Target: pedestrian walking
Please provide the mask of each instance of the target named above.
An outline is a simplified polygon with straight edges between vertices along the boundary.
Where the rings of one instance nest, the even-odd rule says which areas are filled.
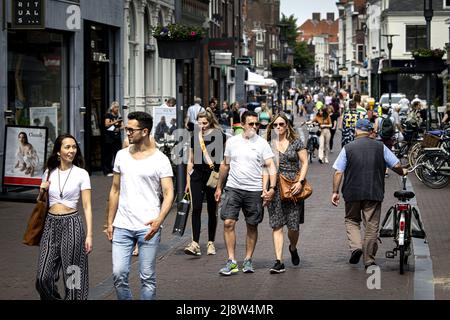
[[[202,101],[201,98],[197,97],[194,100],[194,105],[190,106],[188,109],[185,120],[185,128],[192,132],[194,129],[195,124],[197,124],[197,120],[198,113],[205,110],[201,105]]]
[[[354,264],[358,263],[362,254],[365,267],[376,265],[375,258],[378,247],[377,242],[382,203],[384,196],[384,175],[386,167],[401,175],[407,175],[408,171],[402,168],[398,159],[386,146],[370,137],[373,127],[372,123],[367,119],[359,119],[356,124],[356,140],[344,146],[334,164],[333,193],[331,199],[333,205],[338,206],[340,201],[339,188],[344,175],[342,191],[345,202],[345,223],[348,241],[351,254],[349,263]],[[360,224],[362,220],[365,230],[364,239],[361,239],[361,231]]]
[[[122,123],[123,123],[121,115],[119,113],[119,104],[117,101],[113,101],[109,110],[105,117],[105,132],[103,164],[103,173],[108,176],[112,176],[112,169],[115,157],[117,152],[121,149],[122,141],[121,135]]]
[[[208,186],[208,181],[211,175],[212,171],[219,172],[220,164],[223,159],[223,155],[226,138],[220,129],[218,122],[214,115],[209,111],[199,113],[197,120],[199,129],[195,131],[191,141],[191,145],[187,167],[187,183],[185,192],[191,192],[192,214],[191,220],[192,224],[192,242],[183,250],[187,255],[201,256],[201,251],[199,243],[201,226],[201,216],[203,204],[203,200],[206,196],[208,217],[208,231],[207,254],[212,255],[217,254],[214,243],[215,239],[217,222],[217,203],[214,195],[216,187]]]
[[[340,122],[339,127],[342,131],[341,142],[341,146],[343,147],[347,144],[354,140],[355,134],[355,126],[358,119],[358,114],[356,111],[356,102],[352,100],[349,103],[349,108],[346,110],[344,112]]]
[[[319,124],[320,131],[319,142],[319,163],[329,163],[328,157],[330,144],[332,122],[329,114],[328,113],[328,107],[323,107],[319,109],[317,114],[312,121],[308,121],[307,123],[315,123]]]
[[[246,244],[246,253],[242,269],[243,273],[254,273],[252,259],[258,236],[257,225],[263,221],[263,205],[273,198],[276,184],[276,169],[273,159],[274,155],[267,141],[257,134],[259,123],[257,114],[252,111],[245,111],[242,116],[243,133],[232,137],[227,142],[224,155],[224,161],[220,167],[220,175],[215,194],[216,201],[220,201],[219,210],[221,218],[224,222],[224,238],[228,255],[227,265],[218,272],[226,276],[238,273],[238,267],[235,252],[236,239],[235,226],[242,208],[246,222],[247,229]],[[226,187],[222,190],[224,181],[228,177]]]
[[[299,174],[299,180],[292,191],[293,196],[301,191],[308,171],[308,155],[305,147],[286,117],[283,115],[277,115],[268,127],[266,138],[274,151],[275,157],[275,162],[278,168],[278,173],[289,179],[294,180]],[[274,190],[275,194],[272,201],[268,203],[269,222],[273,231],[272,233],[276,260],[274,266],[270,269],[270,273],[275,274],[285,272],[285,266],[283,262],[283,227],[286,226],[288,230],[289,247],[288,248],[291,255],[291,260],[293,265],[297,265],[301,262],[297,249],[297,245],[299,237],[299,225],[304,223],[304,201],[292,202],[294,201],[282,201],[280,195],[279,187],[277,185]]]
[[[114,175],[109,198],[109,208],[107,236],[112,243],[113,280],[118,300],[132,300],[132,295],[128,282],[132,251],[137,243],[139,249],[139,273],[141,281],[140,299],[145,300],[152,300],[156,298],[156,256],[160,242],[162,225],[173,203],[174,195],[172,178],[173,174],[169,159],[156,148],[155,141],[150,135],[153,124],[153,118],[145,112],[133,112],[128,115],[128,123],[125,129],[130,146],[118,152],[114,166]]]
[[[48,159],[39,192],[48,192],[49,207],[40,244],[36,288],[39,293],[41,300],[87,300],[89,288],[88,265],[88,255],[92,250],[92,220],[91,197],[91,186],[88,172],[83,168],[84,162],[78,143],[72,135],[64,134],[57,137],[54,143],[53,151]],[[65,295],[61,297],[56,285],[61,269],[64,282]],[[85,217],[86,230],[83,225],[83,221],[77,209],[80,197],[80,193]]]

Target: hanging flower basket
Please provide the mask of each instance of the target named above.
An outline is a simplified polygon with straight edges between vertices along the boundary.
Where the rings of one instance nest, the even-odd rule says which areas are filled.
[[[197,57],[198,55],[200,44],[200,40],[169,40],[157,39],[158,49],[158,53],[161,58],[174,59],[191,59]]]
[[[153,28],[153,37],[157,39],[159,57],[163,58],[174,59],[191,59],[197,57],[199,52],[200,42],[203,38],[205,33],[202,27],[178,24],[171,24],[167,26],[157,26]]]
[[[277,67],[273,66],[271,67],[272,75],[275,78],[281,79],[288,78],[290,77],[291,70],[291,67],[275,66]]]
[[[441,58],[437,57],[415,57],[416,71],[416,72],[431,73],[439,73],[446,68],[443,60]]]

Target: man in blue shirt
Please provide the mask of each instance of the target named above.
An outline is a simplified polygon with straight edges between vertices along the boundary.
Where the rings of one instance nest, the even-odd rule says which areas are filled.
[[[356,139],[343,147],[333,166],[335,170],[333,181],[333,192],[331,201],[334,206],[338,206],[340,201],[339,188],[344,177],[342,189],[343,197],[345,201],[345,223],[351,254],[349,263],[357,265],[362,255],[366,269],[369,265],[375,265],[375,256],[378,248],[377,241],[381,212],[381,207],[384,196],[384,175],[386,167],[401,175],[407,175],[408,171],[400,166],[400,162],[390,150],[380,142],[375,140],[370,137],[373,130],[373,124],[367,119],[359,119],[356,124]],[[361,239],[361,231],[360,224],[362,220],[365,226],[365,233],[364,240]]]

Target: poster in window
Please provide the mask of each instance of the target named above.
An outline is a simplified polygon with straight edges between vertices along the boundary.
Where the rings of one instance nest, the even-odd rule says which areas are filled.
[[[55,141],[58,134],[58,114],[56,105],[51,107],[34,107],[30,108],[30,126],[42,126],[48,128],[48,137],[49,143],[53,143]],[[50,150],[52,149],[47,149]]]
[[[157,129],[159,129],[162,125],[167,126],[168,129],[170,129],[174,121],[173,122],[174,118],[176,122],[176,108],[172,107],[154,107],[153,110],[153,124],[152,133],[157,140],[160,138],[164,137],[164,135],[159,135],[159,133],[157,133]]]
[[[26,186],[34,186],[39,187],[44,169],[45,161],[47,153],[47,133],[48,129],[46,127],[28,126],[6,126],[5,135],[5,153],[3,165],[3,185]]]

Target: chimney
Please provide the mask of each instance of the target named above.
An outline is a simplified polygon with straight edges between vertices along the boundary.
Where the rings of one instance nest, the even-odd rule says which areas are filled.
[[[335,16],[333,12],[331,13],[327,13],[327,20],[329,21],[333,21],[335,20]]]
[[[312,20],[319,21],[321,20],[321,15],[320,11],[319,13],[315,12],[317,13],[313,13],[312,16]]]

